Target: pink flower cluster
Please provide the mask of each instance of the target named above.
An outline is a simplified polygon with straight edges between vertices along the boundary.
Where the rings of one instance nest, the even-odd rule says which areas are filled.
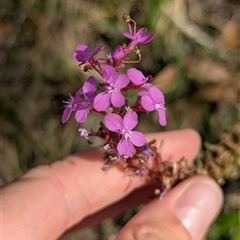
[[[124,68],[127,63],[133,63],[134,61],[129,60],[128,53],[135,52],[141,61],[141,55],[138,46],[149,42],[156,36],[153,33],[147,34],[147,28],[142,28],[136,32],[136,22],[129,17],[127,20],[129,31],[122,34],[131,41],[128,45],[118,46],[114,49],[112,53],[102,58],[96,58],[97,54],[104,49],[104,45],[100,46],[93,51],[87,45],[79,44],[76,49],[73,56],[85,72],[92,70],[98,71],[102,79],[100,85],[102,90],[97,92],[98,81],[91,75],[73,97],[70,93],[69,98],[65,103],[65,108],[62,117],[62,123],[66,123],[73,113],[77,122],[82,123],[86,121],[88,115],[92,110],[104,116],[104,121],[97,132],[92,131],[82,128],[79,129],[80,134],[87,139],[92,136],[97,136],[107,140],[103,148],[106,154],[107,162],[104,166],[104,170],[108,169],[110,164],[115,161],[141,156],[141,158],[148,159],[151,155],[148,144],[142,132],[132,130],[138,125],[138,117],[137,112],[146,112],[157,111],[158,115],[159,125],[166,126],[166,112],[164,96],[162,92],[155,86],[151,84],[152,76],[146,76],[140,71],[135,68],[130,68],[123,74],[118,73],[120,69]],[[124,94],[131,89],[138,90],[137,99],[134,105],[130,106]],[[145,171],[141,167],[137,170],[137,174]]]

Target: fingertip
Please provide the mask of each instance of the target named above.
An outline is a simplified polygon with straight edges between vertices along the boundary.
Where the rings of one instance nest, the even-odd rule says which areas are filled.
[[[172,210],[176,216],[182,223],[192,238],[192,239],[201,240],[209,227],[218,214],[220,210],[223,203],[223,195],[222,191],[216,182],[212,179],[208,177],[204,176],[195,176],[182,183],[182,185],[179,185],[179,188],[174,189],[175,193],[177,192],[178,197],[176,198],[174,203],[172,207]]]
[[[178,131],[184,131],[185,133],[188,137],[190,139],[194,142],[195,142],[196,146],[198,146],[198,151],[200,150],[202,141],[200,134],[196,130],[191,128],[186,128],[188,129],[183,129]]]
[[[141,239],[141,236],[153,236],[157,239],[194,240],[202,240],[207,231],[207,230],[218,214],[221,208],[223,201],[223,194],[216,182],[208,177],[202,176],[195,176],[184,181],[168,192],[162,199],[153,201],[146,206],[132,218],[129,222],[121,231],[117,239]]]
[[[191,162],[196,156],[200,149],[201,144],[201,140],[200,136],[195,129],[180,129],[180,130],[168,131],[164,132],[147,134],[146,137],[148,141],[150,141],[154,139],[156,140],[155,147],[156,145],[158,151],[163,159],[163,160],[176,161],[180,160],[183,157],[190,161]]]

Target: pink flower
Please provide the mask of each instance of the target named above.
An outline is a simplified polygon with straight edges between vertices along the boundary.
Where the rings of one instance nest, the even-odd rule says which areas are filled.
[[[139,31],[134,34],[133,33],[131,24],[128,24],[129,30],[129,32],[123,32],[123,35],[128,38],[132,40],[130,44],[135,46],[140,43],[141,44],[145,44],[151,41],[155,36],[155,34],[153,33],[149,33],[151,34],[146,35],[147,31],[147,28],[144,27],[139,30]]]
[[[122,89],[128,85],[129,81],[129,80],[126,74],[120,74],[118,77],[116,70],[111,66],[107,65],[103,67],[102,72],[104,82],[104,86],[106,90],[104,92],[100,93],[95,97],[94,102],[94,108],[98,111],[105,111],[110,105],[111,104],[115,107],[122,107],[125,103],[125,97],[122,95],[121,90]]]
[[[106,127],[112,132],[116,132],[122,135],[122,137],[117,146],[117,150],[120,156],[121,155],[126,157],[130,157],[133,154],[134,146],[140,147],[147,143],[144,136],[142,132],[136,131],[132,131],[133,127],[134,129],[138,123],[138,117],[136,113],[132,111],[128,111],[122,120],[122,117],[117,114],[113,113],[111,114],[107,114],[104,119]]]
[[[102,50],[103,50],[105,46],[103,45],[102,45],[97,48],[92,52],[91,53],[91,49],[88,46],[83,44],[79,44],[76,49],[77,50],[73,53],[73,57],[79,62],[81,62],[81,64],[87,63],[91,63],[92,61],[96,61],[92,58],[97,54]]]
[[[165,103],[165,101],[163,93],[156,87],[150,84],[146,84],[148,91],[148,92],[143,91],[143,92],[138,93],[138,95],[141,99],[140,101],[141,105],[145,110],[150,111],[150,112],[155,110],[158,112],[158,116],[159,124],[163,126],[165,126],[167,122],[166,121],[166,109],[164,105]]]
[[[92,76],[87,79],[87,80],[74,96],[74,97],[70,94],[69,93],[70,98],[66,101],[62,101],[67,105],[65,105],[65,109],[62,116],[62,123],[63,123],[67,122],[70,117],[72,112],[76,112],[75,117],[76,121],[80,123],[84,122],[86,120],[87,116],[89,113],[89,106],[92,106],[95,95],[94,93],[95,93],[97,87],[97,83],[96,79]]]

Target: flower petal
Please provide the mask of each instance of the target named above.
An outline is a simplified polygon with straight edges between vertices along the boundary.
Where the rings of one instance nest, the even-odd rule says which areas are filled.
[[[138,131],[131,131],[131,134],[130,139],[132,143],[136,146],[140,147],[144,145],[145,143],[146,145],[146,140],[143,133],[142,133]]]
[[[128,111],[130,112],[127,112],[123,119],[124,125],[127,130],[132,130],[138,123],[138,114],[137,116],[136,112],[132,111]]]
[[[148,89],[150,96],[155,103],[159,103],[164,104],[165,102],[164,96],[163,94],[157,87],[153,86],[154,87],[148,87]]]
[[[91,49],[89,48],[90,47],[84,44],[79,44],[78,46],[77,44],[76,51],[83,51],[88,50],[86,51],[90,53],[91,51]]]
[[[155,36],[155,34],[153,33],[151,33],[141,38],[141,41],[140,39],[139,43],[144,44],[145,44],[151,41]]]
[[[105,65],[102,69],[102,74],[104,82],[109,84],[112,85],[114,84],[117,76],[116,70],[111,66],[107,65]]]
[[[77,110],[75,116],[75,118],[77,122],[82,123],[86,121],[88,113],[89,113],[89,109],[84,109],[80,110]]]
[[[116,132],[120,132],[124,127],[122,117],[117,114],[112,113],[111,115],[111,113],[106,115],[105,114],[104,120],[106,127],[111,131]]]
[[[124,135],[118,144],[117,147],[117,148],[119,155],[123,155],[127,157],[130,157],[132,155],[133,151],[133,145],[130,139],[129,138],[125,138]]]
[[[111,94],[110,94],[106,91],[102,93],[100,93],[95,97],[93,105],[96,110],[99,111],[104,111],[110,106],[110,102]]]
[[[82,86],[81,88],[79,88],[77,92],[76,92],[74,97],[75,99],[80,96],[83,92]]]
[[[91,50],[88,46],[83,44],[79,44],[76,49],[76,51],[73,55],[73,56],[77,61],[82,62],[83,62],[83,63],[88,61],[90,58],[91,54]]]
[[[128,23],[128,29],[130,34],[132,35],[132,27],[131,23]]]
[[[72,111],[72,109],[68,107],[66,109],[65,107],[61,120],[62,124],[63,123],[67,122],[71,115]]]
[[[127,32],[123,32],[122,34],[124,34],[122,35],[132,40],[134,37],[131,33]]]
[[[122,107],[125,103],[125,97],[119,92],[113,92],[111,95],[111,103],[112,103],[114,107]]]
[[[104,49],[105,45],[101,45],[95,49],[91,54],[91,58],[98,54],[100,51]]]
[[[88,105],[93,106],[94,100],[96,96],[96,94],[91,94],[90,97],[88,93],[85,97],[87,99]]]
[[[127,74],[130,80],[136,85],[140,85],[144,83],[149,79],[145,77],[141,71],[140,71],[135,68],[131,68],[127,70]]]
[[[162,126],[166,126],[167,123],[166,118],[166,111],[163,109],[158,109],[157,112],[158,112],[158,116],[159,124]]]
[[[121,89],[127,86],[129,82],[128,76],[125,74],[120,74],[116,79],[114,84],[114,88],[115,87],[119,89]]]
[[[143,28],[139,29],[139,31],[136,34],[138,36],[138,38],[141,38],[144,37],[147,32],[147,28],[144,27]],[[140,40],[140,39],[139,39]]]
[[[155,110],[155,104],[152,99],[149,95],[145,95],[141,97],[141,102],[140,100],[141,105],[144,109],[148,111],[152,111]]]
[[[142,91],[138,93],[137,95],[138,97],[147,96],[145,95],[149,96],[149,93],[145,91]]]
[[[84,93],[94,93],[96,91],[97,87],[97,83],[96,79],[92,76],[90,76],[83,85],[83,87],[82,88]]]

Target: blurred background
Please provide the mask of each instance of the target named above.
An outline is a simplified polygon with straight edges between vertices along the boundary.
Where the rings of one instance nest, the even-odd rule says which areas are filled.
[[[92,49],[104,43],[106,48],[98,56],[104,57],[112,51],[115,46],[128,42],[121,34],[128,29],[122,18],[123,13],[129,13],[137,23],[138,29],[145,25],[149,32],[155,32],[156,36],[153,41],[146,45],[141,45],[142,60],[140,64],[133,66],[154,77],[154,83],[165,93],[168,124],[165,128],[160,127],[155,113],[149,114],[147,118],[141,115],[139,127],[143,132],[164,131],[182,128],[194,128],[201,134],[203,141],[216,144],[224,131],[230,133],[239,121],[239,99],[240,87],[239,83],[240,51],[240,8],[238,0],[128,0],[67,0],[1,0],[1,44],[0,55],[1,59],[0,112],[1,166],[0,183],[3,185],[16,179],[29,169],[40,164],[49,163],[64,156],[90,147],[79,135],[77,131],[78,126],[72,118],[65,126],[60,123],[63,107],[62,100],[67,100],[69,91],[73,95],[90,74],[82,72],[72,55],[78,43],[88,44]],[[239,220],[239,180],[237,176],[234,180],[226,181],[223,187],[225,195],[225,205],[219,217],[210,229],[206,240],[227,239],[236,240],[240,239]],[[65,240],[83,239],[96,240],[112,240],[118,231],[141,206],[124,213],[113,219],[109,219],[90,229],[86,229],[63,238]],[[99,119],[98,115],[91,114],[87,122],[81,125],[87,128],[95,127]],[[100,143],[94,140],[94,147]]]

